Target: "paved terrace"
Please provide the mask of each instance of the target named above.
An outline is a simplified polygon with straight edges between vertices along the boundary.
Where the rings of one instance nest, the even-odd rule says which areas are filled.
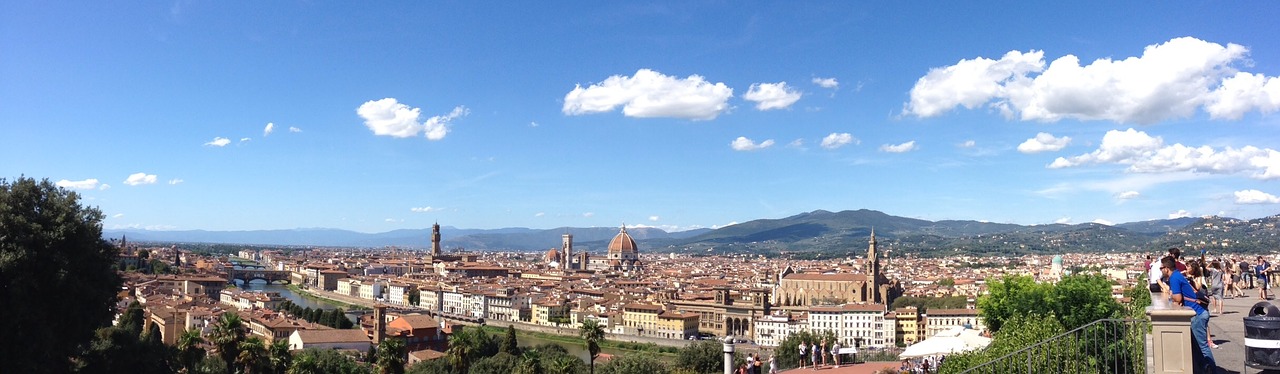
[[[1221,348],[1213,350],[1215,359],[1222,373],[1259,373],[1257,369],[1249,368],[1244,365],[1245,351],[1244,343],[1245,337],[1243,317],[1248,316],[1250,308],[1256,303],[1260,302],[1257,289],[1247,290],[1244,298],[1228,298],[1224,300],[1224,314],[1210,318],[1209,331],[1214,341]],[[1264,373],[1280,374],[1280,371],[1264,371]]]

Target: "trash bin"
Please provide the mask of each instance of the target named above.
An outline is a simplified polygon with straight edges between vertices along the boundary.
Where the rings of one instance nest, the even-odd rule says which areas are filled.
[[[1280,370],[1280,309],[1269,302],[1260,302],[1251,307],[1248,317],[1244,317],[1245,337],[1245,364],[1250,367],[1265,370]]]

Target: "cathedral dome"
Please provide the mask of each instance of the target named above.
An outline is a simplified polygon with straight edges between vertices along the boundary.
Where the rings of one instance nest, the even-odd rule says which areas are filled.
[[[638,252],[636,243],[626,231],[625,227],[622,227],[620,231],[610,242],[608,246],[608,254],[622,254],[626,253],[635,254]]]
[[[557,248],[552,248],[546,252],[544,256],[544,261],[549,263],[552,262],[560,262],[560,253]]]

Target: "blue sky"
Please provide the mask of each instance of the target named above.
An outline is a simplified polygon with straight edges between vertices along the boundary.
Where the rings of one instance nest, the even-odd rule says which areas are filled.
[[[1280,213],[1280,42],[1276,3],[1258,2],[1148,4],[1003,2],[974,6],[967,3],[857,2],[410,2],[406,3],[154,1],[120,4],[21,2],[0,3],[0,176],[46,178],[78,191],[107,215],[106,228],[241,230],[328,227],[370,232],[443,225],[470,228],[646,225],[676,231],[814,211],[868,208],[928,220],[963,219],[1029,224],[1133,221],[1218,214],[1248,219]]]

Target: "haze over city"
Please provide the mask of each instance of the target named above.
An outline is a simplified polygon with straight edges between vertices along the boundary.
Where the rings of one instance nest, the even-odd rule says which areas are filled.
[[[986,8],[959,3],[791,3],[680,2],[648,4],[462,2],[404,4],[176,2],[131,4],[0,3],[0,160],[0,176],[46,178],[77,191],[106,214],[105,229],[242,230],[324,227],[375,233],[441,223],[461,228],[649,226],[677,232],[813,211],[863,208],[928,220],[956,219],[1029,224],[1136,221],[1207,215],[1253,218],[1277,214],[1280,172],[1280,50],[1273,3],[1114,4],[1101,2],[1015,3]]]

